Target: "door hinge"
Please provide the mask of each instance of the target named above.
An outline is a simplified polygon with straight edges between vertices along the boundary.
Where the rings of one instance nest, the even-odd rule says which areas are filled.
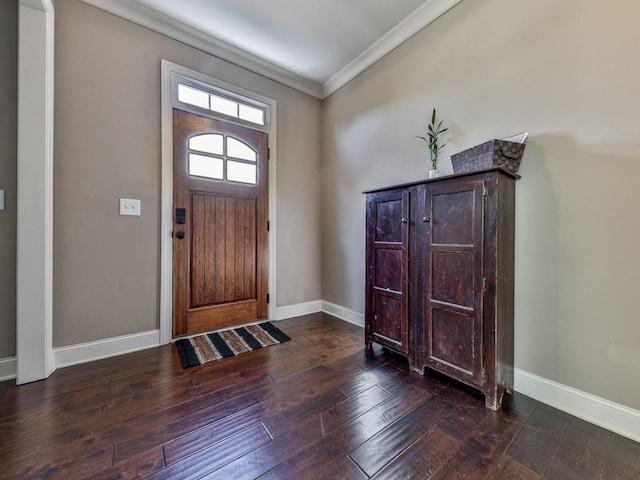
[[[270,229],[270,221],[267,221],[267,230],[269,233]]]
[[[270,302],[270,294],[267,294],[266,297],[266,303],[269,304]]]
[[[487,288],[487,282],[486,277],[483,277],[482,283],[483,289],[484,290],[488,289]]]
[[[268,148],[267,151],[267,158],[269,161],[270,157],[270,148]]]
[[[488,193],[488,189],[486,183],[483,183],[483,196],[485,196],[486,197]]]

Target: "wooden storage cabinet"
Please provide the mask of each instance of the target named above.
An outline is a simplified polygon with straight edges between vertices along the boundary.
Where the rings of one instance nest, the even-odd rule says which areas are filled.
[[[485,394],[487,408],[499,409],[504,391],[511,391],[513,384],[513,291],[515,196],[515,181],[518,176],[497,168],[386,188],[367,192],[367,225],[366,344],[380,343],[407,356],[412,370],[422,373],[428,367],[481,390]]]

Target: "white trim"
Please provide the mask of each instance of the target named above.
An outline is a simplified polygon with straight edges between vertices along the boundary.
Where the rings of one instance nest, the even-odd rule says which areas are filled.
[[[276,312],[275,319],[282,320],[294,317],[320,312],[322,309],[322,300],[312,301],[284,306],[276,308]]]
[[[161,218],[160,241],[161,245],[160,266],[160,344],[169,344],[172,338],[172,306],[173,302],[172,293],[172,248],[171,235],[173,228],[173,165],[172,160],[173,154],[171,88],[171,73],[174,64],[161,59],[161,154],[162,158],[161,169]]]
[[[519,392],[541,402],[611,431],[640,442],[640,411],[636,410],[556,382],[519,369],[514,368],[514,389]],[[354,325],[364,326],[364,314],[326,301],[322,301],[322,311]]]
[[[640,411],[633,409],[536,375],[515,367],[514,389],[519,392],[541,402],[611,431],[636,441],[640,442]]]
[[[84,2],[162,34],[234,64],[317,98],[324,99],[336,91],[419,31],[427,26],[462,0],[428,0],[411,14],[328,80],[322,85],[302,77],[192,27],[137,3],[126,0],[83,0]]]
[[[54,91],[54,9],[51,0],[22,0],[19,6],[18,114],[17,199],[17,216],[16,331],[17,354],[16,367],[17,383],[22,384],[48,377],[54,370],[52,346],[53,236],[53,141],[54,115],[53,109]]]
[[[11,380],[16,378],[16,357],[8,357],[0,359],[0,382]]]
[[[268,236],[269,248],[268,291],[272,300],[268,307],[268,319],[277,319],[276,305],[276,242],[277,148],[277,102],[272,99],[165,60],[161,60],[161,113],[162,143],[161,216],[160,315],[160,340],[162,344],[170,343],[172,336],[172,244],[171,233],[173,229],[173,131],[171,86],[172,82],[171,74],[175,73],[261,102],[269,106],[270,116],[268,136],[270,152],[269,165],[269,219],[271,227]]]
[[[301,77],[223,41],[165,15],[130,0],[82,0],[86,3],[150,29],[246,69],[263,76],[317,98],[321,98],[321,87],[316,83]]]
[[[54,349],[55,363],[56,367],[60,368],[83,363],[125,354],[150,348],[157,347],[160,345],[160,333],[158,329],[149,331],[116,337],[57,348]]]
[[[462,0],[429,0],[422,5],[353,60],[324,83],[322,89],[322,99],[326,98],[339,89],[400,45],[448,11]]]
[[[323,300],[322,303],[322,311],[329,314],[334,316],[346,322],[357,326],[364,327],[364,314],[360,312]]]
[[[20,0],[20,5],[30,8],[34,9],[39,10],[46,13],[50,13],[54,12],[54,6],[52,0]]]

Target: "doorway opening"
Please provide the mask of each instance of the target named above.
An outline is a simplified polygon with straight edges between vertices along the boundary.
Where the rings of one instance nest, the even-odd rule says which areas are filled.
[[[275,234],[276,160],[275,156],[276,146],[276,101],[163,60],[162,65],[162,189],[160,319],[160,341],[164,344],[181,335],[275,316],[275,298]],[[176,282],[183,284],[181,289],[176,287]]]

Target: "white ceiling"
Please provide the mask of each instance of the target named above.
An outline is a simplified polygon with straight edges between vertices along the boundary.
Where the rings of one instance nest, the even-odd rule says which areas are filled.
[[[461,0],[201,0],[83,0],[86,2],[166,34],[293,87],[321,98],[327,96]]]

